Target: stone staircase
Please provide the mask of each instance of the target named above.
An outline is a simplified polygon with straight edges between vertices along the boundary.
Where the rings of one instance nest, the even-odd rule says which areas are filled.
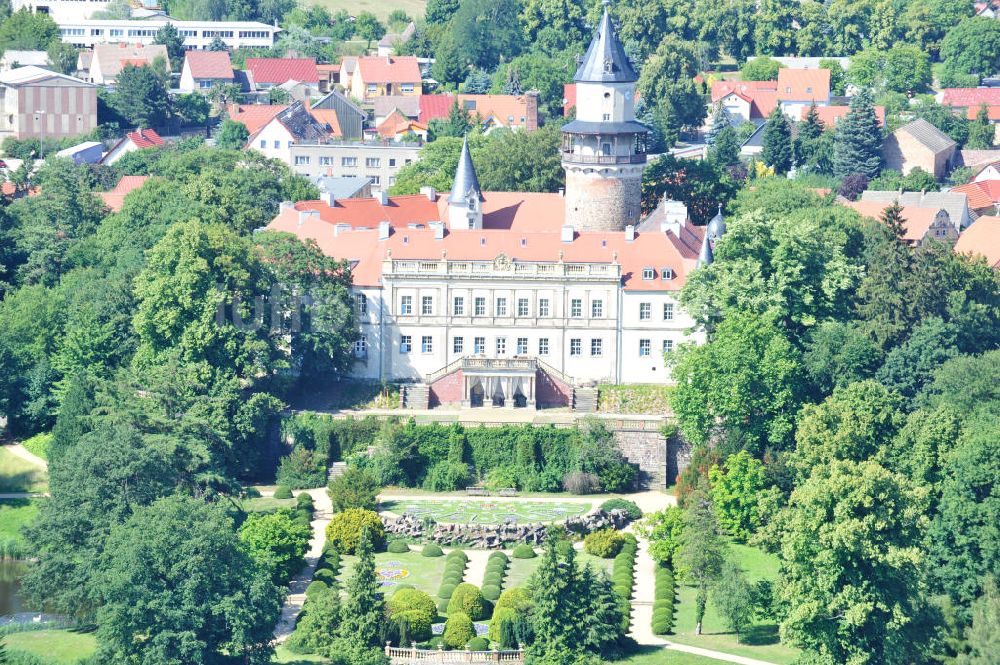
[[[419,409],[424,410],[429,408],[429,387],[426,383],[404,384],[400,390],[401,404],[404,409]]]
[[[348,466],[346,462],[334,462],[328,469],[328,480],[332,480],[332,479],[341,475],[346,472]]]
[[[597,411],[598,388],[591,387],[574,387],[573,392],[573,410],[582,413],[593,413]]]

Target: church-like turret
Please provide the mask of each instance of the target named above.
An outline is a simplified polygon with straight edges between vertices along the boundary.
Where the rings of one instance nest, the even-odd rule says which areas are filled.
[[[481,204],[484,200],[469,148],[467,136],[463,143],[451,193],[448,199],[448,212],[449,228],[453,230],[471,230],[482,229],[483,212]]]
[[[638,77],[617,35],[605,0],[604,12],[592,41],[574,77],[576,88],[576,119],[563,127],[562,164],[566,174],[566,224],[581,230],[619,230],[638,221],[641,199],[641,177],[646,161],[646,139],[649,129],[634,119],[635,84]]]

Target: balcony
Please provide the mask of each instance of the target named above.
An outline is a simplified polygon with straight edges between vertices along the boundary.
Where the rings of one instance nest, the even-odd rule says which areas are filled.
[[[562,150],[562,160],[565,162],[570,162],[578,164],[611,165],[644,164],[647,160],[647,155],[643,153],[630,155],[588,155],[580,154],[567,150]]]

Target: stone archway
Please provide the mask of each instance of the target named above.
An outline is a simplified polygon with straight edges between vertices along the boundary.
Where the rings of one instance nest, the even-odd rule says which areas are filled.
[[[475,407],[480,407],[484,406],[485,398],[485,390],[481,380],[477,379],[470,389],[469,398],[470,406]]]

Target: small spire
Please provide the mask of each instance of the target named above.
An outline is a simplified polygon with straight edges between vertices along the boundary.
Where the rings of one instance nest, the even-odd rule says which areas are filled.
[[[463,145],[455,175],[454,182],[448,201],[452,203],[466,203],[471,195],[477,196],[480,201],[484,200],[481,191],[468,143],[467,134],[463,141]]]
[[[616,33],[610,16],[608,0],[603,0],[604,9],[602,17],[593,37],[592,41],[574,77],[575,82],[634,82],[638,80],[638,76],[626,53],[624,48]]]
[[[713,262],[714,258],[709,236],[706,228],[701,249],[697,261],[697,267],[709,265]]]

